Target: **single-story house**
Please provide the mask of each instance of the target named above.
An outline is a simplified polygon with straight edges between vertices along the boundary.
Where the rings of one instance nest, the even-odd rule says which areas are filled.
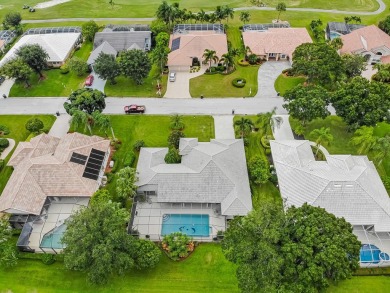
[[[243,140],[235,139],[213,139],[209,142],[198,142],[198,138],[181,138],[179,148],[182,163],[174,164],[166,164],[164,158],[169,148],[142,148],[137,166],[138,180],[137,201],[134,208],[129,227],[129,231],[138,231],[141,237],[156,240],[161,239],[161,236],[175,232],[182,232],[201,241],[210,241],[216,236],[218,231],[224,231],[226,227],[226,221],[238,215],[245,215],[252,210],[252,203]]]
[[[49,55],[48,66],[53,67],[59,67],[63,65],[71,54],[74,49],[81,41],[81,32],[71,32],[67,33],[63,32],[62,33],[58,33],[26,34],[10,49],[0,62],[0,66],[1,66],[16,56],[16,51],[20,48],[25,45],[36,44],[40,45]]]
[[[388,63],[389,59],[384,57],[390,55],[390,36],[374,25],[370,25],[356,30],[346,35],[340,37],[343,43],[343,47],[340,49],[340,54],[357,54],[361,55],[365,57],[369,64],[374,64],[380,62],[384,63]]]
[[[327,161],[316,161],[311,146],[315,143],[305,140],[286,139],[286,135],[282,137],[276,133],[275,140],[270,141],[272,156],[277,175],[280,192],[287,208],[291,206],[300,206],[306,203],[323,208],[336,216],[345,218],[354,227],[354,233],[362,243],[360,262],[362,266],[390,265],[390,213],[390,198],[373,163],[365,156],[339,155],[331,155],[327,153],[326,149],[322,149]]]
[[[171,51],[168,55],[168,66],[171,71],[188,71],[193,64],[193,63],[199,61],[202,65],[204,51],[207,49],[214,50],[219,58],[228,52],[227,37],[223,30],[223,26],[218,24],[205,24],[201,25],[191,24],[186,25],[180,24],[182,25],[176,25],[173,32],[170,37],[169,47]]]
[[[257,55],[264,60],[276,60],[274,61],[283,60],[288,60],[292,63],[292,54],[298,46],[304,43],[312,43],[312,39],[305,28],[274,27],[270,27],[265,30],[246,30],[242,32],[243,39],[245,47],[249,47],[252,53]]]
[[[116,49],[111,46],[108,42],[104,41],[104,42],[100,44],[97,48],[92,51],[87,61],[87,62],[89,65],[93,65],[96,59],[99,55],[101,53],[103,53],[111,55],[115,57],[116,57],[118,53]]]
[[[356,24],[341,22],[328,22],[326,28],[326,37],[329,41],[337,37],[348,34],[357,29],[359,29],[365,27],[365,25],[360,24]]]
[[[0,212],[11,214],[10,222],[15,227],[22,228],[22,232],[18,242],[18,247],[26,251],[45,252],[55,252],[62,249],[62,245],[59,240],[66,229],[65,221],[73,212],[82,207],[88,205],[89,199],[100,186],[110,151],[110,141],[97,136],[88,136],[77,133],[72,133],[60,138],[45,134],[41,134],[27,142],[20,142],[16,148],[7,165],[12,166],[14,170],[0,197]]]
[[[126,50],[137,49],[147,51],[151,50],[151,32],[148,25],[109,25],[101,32],[96,33],[94,39],[94,44],[93,48],[95,50],[105,42],[109,44],[118,53]]]

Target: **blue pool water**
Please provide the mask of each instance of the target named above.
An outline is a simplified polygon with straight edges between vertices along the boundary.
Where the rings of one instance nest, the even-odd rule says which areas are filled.
[[[200,237],[208,237],[210,234],[209,215],[201,214],[164,214],[162,221],[162,229],[161,234],[164,235],[170,234],[174,232],[181,232],[189,236]]]
[[[361,246],[360,253],[360,261],[363,263],[371,263],[376,264],[384,260],[388,261],[390,260],[390,256],[386,253],[382,252],[381,251],[378,247],[372,244],[364,244]]]
[[[330,39],[333,40],[333,39],[341,36],[341,35],[335,32],[331,31],[329,35],[330,35]]]
[[[56,228],[51,232],[47,233],[43,238],[41,242],[40,247],[45,248],[49,248],[60,249],[64,248],[63,244],[60,241],[63,235],[63,234],[66,230],[67,227],[64,223]]]

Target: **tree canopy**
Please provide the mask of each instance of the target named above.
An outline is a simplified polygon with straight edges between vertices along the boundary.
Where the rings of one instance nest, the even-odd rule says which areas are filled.
[[[95,89],[86,88],[82,88],[75,91],[70,94],[68,101],[64,102],[64,107],[67,113],[71,115],[73,110],[77,109],[85,112],[91,115],[95,111],[102,112],[105,108],[106,104],[105,103],[105,94]]]
[[[379,28],[385,32],[390,35],[390,15],[388,15],[385,19],[380,21],[378,25]]]
[[[249,176],[252,181],[257,184],[261,184],[265,183],[270,179],[271,175],[269,165],[265,158],[264,158],[259,155],[255,155],[257,156],[252,157],[248,163],[248,166]]]
[[[103,196],[99,199],[92,201],[88,207],[78,211],[70,218],[66,221],[67,227],[62,240],[66,247],[64,250],[64,261],[65,267],[71,270],[82,271],[86,272],[88,281],[95,284],[105,284],[111,275],[121,274],[134,267],[152,267],[157,264],[160,256],[160,251],[150,244],[145,244],[127,233],[125,228],[129,217],[129,212],[121,208],[119,204],[110,201],[106,201],[106,196]]]
[[[135,183],[137,180],[137,174],[135,169],[130,167],[125,167],[123,168],[117,172],[116,177],[117,178],[116,183],[116,193],[119,198],[123,201],[128,200],[126,199],[132,198],[136,195],[137,185],[136,187]]]
[[[106,80],[110,81],[111,85],[116,83],[115,78],[120,75],[120,70],[119,65],[116,60],[115,56],[101,52],[96,59],[93,66],[94,70],[100,78]]]
[[[8,217],[4,215],[0,215],[0,266],[11,267],[16,265],[17,263],[17,254],[14,243],[9,241],[11,240],[12,235],[12,229],[9,223],[8,218]]]
[[[92,20],[90,20],[82,25],[82,34],[86,40],[91,41],[93,41],[95,35],[98,31],[99,30],[99,26]]]
[[[357,54],[345,54],[341,56],[343,63],[344,64],[345,72],[348,78],[352,78],[356,76],[360,76],[363,71],[365,70],[367,65],[364,56]]]
[[[139,85],[143,84],[143,80],[147,77],[151,69],[151,63],[147,54],[147,53],[141,50],[128,50],[122,52],[119,58],[119,65],[121,69],[123,75],[127,77],[132,79],[135,83]]]
[[[68,62],[68,64],[67,64],[70,71],[75,73],[78,75],[76,76],[81,76],[87,73],[88,71],[88,65],[86,61],[80,58],[76,57],[72,57]]]
[[[3,23],[3,28],[6,30],[10,29],[14,29],[18,30],[21,24],[22,18],[20,13],[18,12],[10,12],[5,15],[2,25]]]
[[[300,120],[304,124],[313,120],[317,118],[326,118],[330,113],[327,108],[329,104],[329,94],[323,87],[314,85],[305,86],[303,85],[298,85],[292,89],[287,91],[284,96],[284,101],[288,103],[283,105],[283,106],[293,118]]]
[[[38,133],[44,128],[44,124],[43,123],[40,119],[36,118],[31,118],[26,122],[25,127],[28,131]]]
[[[47,52],[38,44],[29,44],[21,47],[17,50],[16,55],[19,57],[30,66],[30,68],[40,75],[40,77],[43,77],[42,72],[47,66],[47,62],[49,58],[49,56]]]
[[[281,207],[268,202],[244,217],[237,217],[231,221],[222,242],[222,248],[227,259],[237,265],[237,276],[241,292],[316,292],[321,291],[328,287],[331,281],[338,281],[348,278],[359,265],[360,243],[352,232],[352,226],[342,218],[338,218],[321,208],[305,204],[299,208],[291,207],[285,213]]]
[[[369,126],[373,126],[377,123],[390,118],[390,114],[388,110],[390,109],[390,89],[388,85],[376,81],[371,82],[362,77],[355,77],[349,82],[340,87],[331,97],[332,103],[336,110],[336,114],[342,118],[352,130],[364,125]]]
[[[30,76],[33,72],[31,68],[19,57],[18,58],[12,59],[6,62],[0,69],[0,73],[5,76],[9,78],[13,78],[19,81],[20,81],[24,82],[26,87],[30,87],[29,79],[30,81]]]
[[[335,49],[324,43],[304,43],[296,48],[293,54],[293,63],[292,68],[295,73],[306,75],[309,83],[317,83],[321,85],[325,85],[330,83],[339,79],[343,72],[343,64],[341,58]]]

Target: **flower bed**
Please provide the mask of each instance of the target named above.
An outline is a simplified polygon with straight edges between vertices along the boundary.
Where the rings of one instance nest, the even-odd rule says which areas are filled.
[[[185,234],[179,232],[175,232],[168,235],[165,235],[161,244],[162,248],[171,259],[177,261],[188,257],[190,253],[194,250],[195,245],[192,239]]]
[[[246,82],[247,81],[243,78],[236,78],[232,80],[232,85],[235,87],[239,88],[243,88],[245,86]]]

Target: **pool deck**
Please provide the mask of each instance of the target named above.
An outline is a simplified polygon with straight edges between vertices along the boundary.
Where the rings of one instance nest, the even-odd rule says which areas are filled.
[[[161,233],[162,229],[162,218],[164,214],[205,214],[209,215],[209,225],[211,229],[209,237],[193,237],[194,240],[199,241],[208,242],[213,240],[219,230],[226,231],[226,217],[219,214],[214,203],[207,208],[207,204],[193,204],[191,208],[191,204],[173,203],[157,203],[155,197],[150,197],[148,201],[137,204],[136,212],[133,223],[133,229],[137,229],[140,234],[140,238],[146,238],[146,235],[149,235],[151,241],[161,241],[162,239]]]

